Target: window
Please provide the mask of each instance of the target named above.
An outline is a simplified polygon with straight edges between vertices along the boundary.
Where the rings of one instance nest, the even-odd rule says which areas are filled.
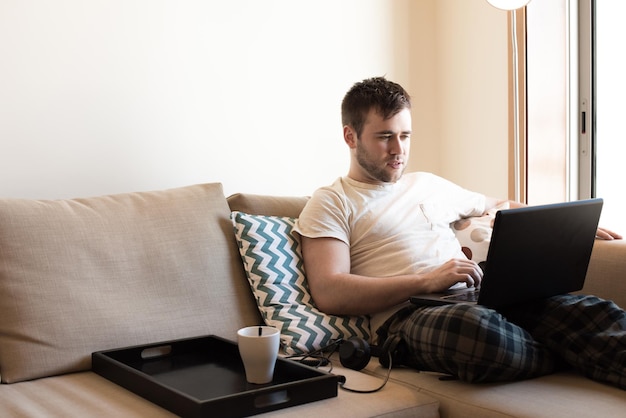
[[[568,72],[570,56],[568,46],[570,42],[568,30],[568,5],[571,0],[533,0],[527,7],[527,40],[526,45],[527,67],[527,154],[527,203],[533,205],[566,201],[573,198],[569,192],[572,167],[569,158],[569,140],[571,131],[568,114],[572,78]]]
[[[528,92],[527,183],[528,204],[537,204],[600,197],[605,201],[600,225],[626,234],[626,216],[621,215],[626,208],[626,193],[622,192],[623,171],[626,155],[626,138],[622,128],[621,99],[626,96],[626,79],[621,75],[620,44],[626,34],[620,24],[626,10],[626,2],[587,0],[533,0],[527,8],[527,88]]]
[[[626,194],[621,183],[625,177],[623,173],[626,156],[626,135],[622,126],[623,120],[623,99],[626,95],[626,80],[624,79],[621,60],[621,44],[626,34],[622,21],[626,11],[626,2],[614,1],[580,0],[578,26],[580,43],[579,54],[580,91],[579,96],[581,158],[579,162],[580,198],[593,197],[602,197],[605,201],[601,224],[622,233],[626,233],[626,223],[623,212],[626,207]]]

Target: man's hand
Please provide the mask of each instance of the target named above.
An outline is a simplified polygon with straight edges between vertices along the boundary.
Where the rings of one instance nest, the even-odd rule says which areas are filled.
[[[443,291],[460,282],[465,282],[468,287],[479,286],[483,276],[482,270],[475,261],[464,259],[452,259],[436,269],[424,275],[429,277],[426,282],[432,285],[430,292],[438,292]]]
[[[603,228],[598,228],[596,235],[597,240],[598,239],[607,240],[622,239],[623,237],[619,234],[610,230]]]

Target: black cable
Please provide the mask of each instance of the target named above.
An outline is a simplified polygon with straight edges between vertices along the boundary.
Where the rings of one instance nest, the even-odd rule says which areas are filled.
[[[332,360],[330,358],[337,350],[338,345],[344,341],[342,339],[338,339],[331,342],[326,346],[302,355],[295,355],[287,356],[286,358],[314,368],[330,366],[329,373],[333,370]],[[370,390],[362,390],[350,388],[345,386],[346,380],[345,376],[340,375],[338,384],[340,388],[349,392],[367,394],[379,391],[385,387],[390,377],[391,371],[393,366],[392,361],[392,353],[388,351],[389,365],[387,374],[381,386]],[[321,354],[326,350],[332,349],[327,355]]]
[[[372,393],[379,391],[384,388],[388,381],[389,380],[392,368],[392,356],[390,352],[388,353],[389,361],[389,366],[387,374],[381,386],[377,388],[369,390],[360,390],[356,389],[348,388],[344,386],[346,380],[344,376],[340,376],[343,380],[340,379],[339,386],[342,389],[350,392],[357,393],[367,394]]]
[[[298,354],[287,356],[286,358],[314,368],[330,366],[329,372],[333,370],[332,362],[330,358],[337,350],[338,345],[344,340],[340,338],[332,341],[329,344],[318,349],[305,354],[299,355]],[[329,350],[331,348],[333,349],[326,356],[322,354],[325,350]]]

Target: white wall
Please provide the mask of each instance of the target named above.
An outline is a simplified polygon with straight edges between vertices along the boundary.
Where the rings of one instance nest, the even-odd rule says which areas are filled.
[[[164,188],[204,182],[222,181],[226,194],[241,192],[303,195],[347,172],[348,152],[341,138],[339,107],[344,92],[357,80],[382,74],[406,86],[416,99],[414,121],[415,140],[410,169],[434,171],[489,194],[502,188],[499,181],[491,184],[492,174],[464,168],[463,158],[451,155],[439,158],[441,149],[449,153],[456,139],[480,147],[495,134],[465,126],[477,107],[481,116],[490,111],[479,96],[459,109],[454,94],[466,94],[466,70],[451,62],[454,52],[446,49],[466,37],[482,42],[494,34],[488,30],[493,20],[506,23],[506,15],[490,9],[484,0],[468,1],[478,20],[466,23],[455,5],[466,4],[466,0],[318,0],[314,1],[262,0],[209,1],[205,0],[0,0],[0,197],[61,198]],[[469,89],[491,99],[492,84]],[[494,52],[472,44],[481,60]],[[468,26],[488,35],[475,38],[468,33]],[[454,133],[447,125],[463,116]],[[482,62],[471,73],[480,72],[491,64]],[[482,20],[481,12],[490,16],[486,25]]]
[[[508,198],[508,99],[507,12],[494,8],[485,0],[460,1],[456,0],[440,0],[437,16],[438,40],[437,72],[439,77],[439,120],[441,148],[440,171],[449,179],[470,189],[480,191],[490,196],[501,198]]]

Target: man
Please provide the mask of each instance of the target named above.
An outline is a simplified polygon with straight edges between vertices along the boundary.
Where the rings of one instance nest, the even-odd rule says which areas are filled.
[[[296,229],[302,237],[302,251],[310,289],[318,309],[330,314],[370,315],[372,330],[378,333],[378,346],[403,347],[402,364],[420,369],[447,373],[465,381],[480,382],[529,378],[553,372],[565,362],[592,378],[626,389],[626,313],[610,302],[593,297],[560,296],[530,304],[522,310],[495,311],[484,307],[463,304],[438,307],[416,307],[407,302],[410,296],[418,293],[442,291],[456,285],[478,286],[483,274],[478,265],[464,256],[449,224],[463,217],[480,215],[497,205],[499,200],[469,191],[430,173],[404,173],[409,155],[411,132],[410,97],[400,85],[379,77],[356,83],[345,96],[342,105],[343,136],[351,155],[348,175],[315,192],[300,216]],[[619,234],[599,228],[598,238],[619,240]],[[512,201],[511,207],[522,205]]]

